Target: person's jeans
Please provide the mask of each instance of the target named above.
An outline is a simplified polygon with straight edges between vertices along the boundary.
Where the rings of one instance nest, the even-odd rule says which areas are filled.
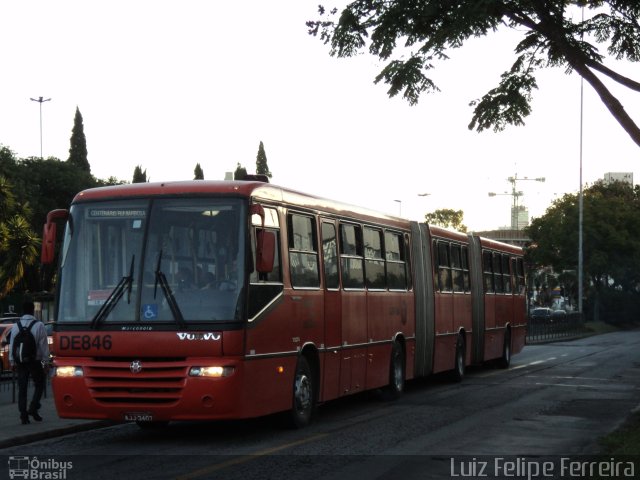
[[[17,364],[18,398],[18,405],[21,415],[24,416],[30,411],[38,411],[40,407],[40,401],[44,391],[45,383],[45,374],[42,364],[39,360],[35,360],[26,364]],[[28,411],[27,408],[27,391],[30,376],[33,380],[35,388]]]

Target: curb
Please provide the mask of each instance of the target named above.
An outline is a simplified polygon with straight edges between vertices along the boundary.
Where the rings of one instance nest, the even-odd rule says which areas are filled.
[[[38,432],[29,433],[24,435],[15,437],[5,440],[0,440],[0,449],[18,446],[36,441],[48,439],[70,434],[96,429],[103,428],[114,425],[116,423],[106,420],[102,420],[64,427],[60,427],[55,429]]]

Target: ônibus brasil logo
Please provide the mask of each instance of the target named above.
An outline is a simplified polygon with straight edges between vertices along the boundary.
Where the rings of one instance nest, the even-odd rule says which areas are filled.
[[[16,478],[46,480],[63,480],[67,479],[67,471],[73,468],[72,462],[68,461],[60,461],[55,459],[49,458],[42,460],[37,457],[19,456],[10,456],[8,460],[9,477],[12,479]]]

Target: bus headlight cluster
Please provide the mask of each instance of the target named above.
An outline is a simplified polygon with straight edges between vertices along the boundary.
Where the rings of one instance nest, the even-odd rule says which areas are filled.
[[[191,367],[189,371],[189,376],[202,377],[212,377],[217,378],[230,376],[234,371],[234,367],[230,366],[199,366],[197,367]]]
[[[62,377],[78,377],[83,376],[83,371],[82,367],[72,366],[60,366],[55,368],[55,376]]]

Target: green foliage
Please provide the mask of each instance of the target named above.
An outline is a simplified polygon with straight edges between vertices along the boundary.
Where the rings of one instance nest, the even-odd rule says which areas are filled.
[[[237,163],[237,167],[234,173],[234,180],[243,180],[245,179],[247,175],[247,171],[245,167],[242,167],[240,163]]]
[[[583,243],[584,275],[595,290],[614,289],[624,292],[637,292],[640,285],[640,187],[633,188],[626,183],[616,182],[609,184],[599,182],[584,190],[583,196]],[[526,231],[532,240],[532,244],[528,251],[529,260],[537,265],[553,267],[554,271],[577,270],[578,252],[578,196],[574,194],[567,194],[560,199],[555,201],[542,217],[533,220]]]
[[[74,124],[70,141],[69,157],[67,161],[81,170],[87,173],[90,173],[90,165],[87,156],[88,155],[86,142],[86,138],[84,132],[83,119],[78,107],[75,114]]]
[[[148,181],[147,177],[146,168],[143,172],[142,167],[142,166],[139,165],[135,167],[133,175],[132,183],[145,183]]]
[[[78,192],[99,185],[98,181],[87,172],[68,162],[63,162],[55,158],[41,159],[37,157],[18,159],[11,150],[5,147],[0,147],[0,298],[13,289],[36,291],[41,289],[38,259],[40,239],[35,232],[40,232],[50,210],[67,207]]]
[[[204,178],[204,174],[202,169],[199,163],[197,163],[195,168],[194,171],[194,180],[203,180]]]
[[[20,204],[14,195],[13,186],[6,177],[0,175],[0,299],[5,296],[24,278],[26,268],[34,264],[37,258],[39,240],[37,236],[32,230],[28,222],[31,212],[28,203]]]
[[[264,142],[260,141],[258,152],[256,158],[256,174],[261,174],[265,175],[269,178],[271,178],[272,174],[269,170],[267,163],[267,159],[263,143]]]
[[[33,215],[30,219],[35,230],[39,232],[44,224],[48,212],[57,208],[67,208],[77,193],[83,190],[97,186],[97,180],[87,172],[68,162],[64,162],[52,157],[42,160],[38,156],[16,161],[18,168],[13,180],[16,197],[22,202],[29,202],[33,210]]]
[[[463,210],[443,209],[439,209],[425,215],[425,219],[426,223],[440,226],[446,228],[450,228],[462,232],[467,232],[467,227],[462,223],[464,214]]]
[[[490,128],[499,131],[510,125],[524,125],[524,120],[531,112],[532,93],[537,87],[535,75],[541,68],[560,67],[567,73],[576,71],[594,88],[613,116],[639,146],[640,130],[611,92],[593,72],[594,70],[635,91],[640,91],[640,83],[617,73],[606,66],[597,46],[604,45],[611,56],[631,62],[640,62],[640,3],[636,0],[526,0],[517,2],[510,0],[411,0],[384,2],[379,0],[353,0],[340,12],[336,9],[328,11],[321,5],[318,9],[319,19],[307,22],[308,31],[330,47],[330,55],[340,57],[354,57],[365,51],[385,62],[374,81],[389,84],[388,96],[393,97],[400,93],[412,105],[416,104],[422,94],[440,90],[428,74],[436,61],[447,60],[449,51],[461,47],[471,38],[487,36],[502,28],[508,28],[522,34],[524,38],[513,48],[517,57],[512,67],[503,73],[499,85],[469,104],[475,109],[468,128],[480,131]],[[580,21],[580,7],[592,11]]]

